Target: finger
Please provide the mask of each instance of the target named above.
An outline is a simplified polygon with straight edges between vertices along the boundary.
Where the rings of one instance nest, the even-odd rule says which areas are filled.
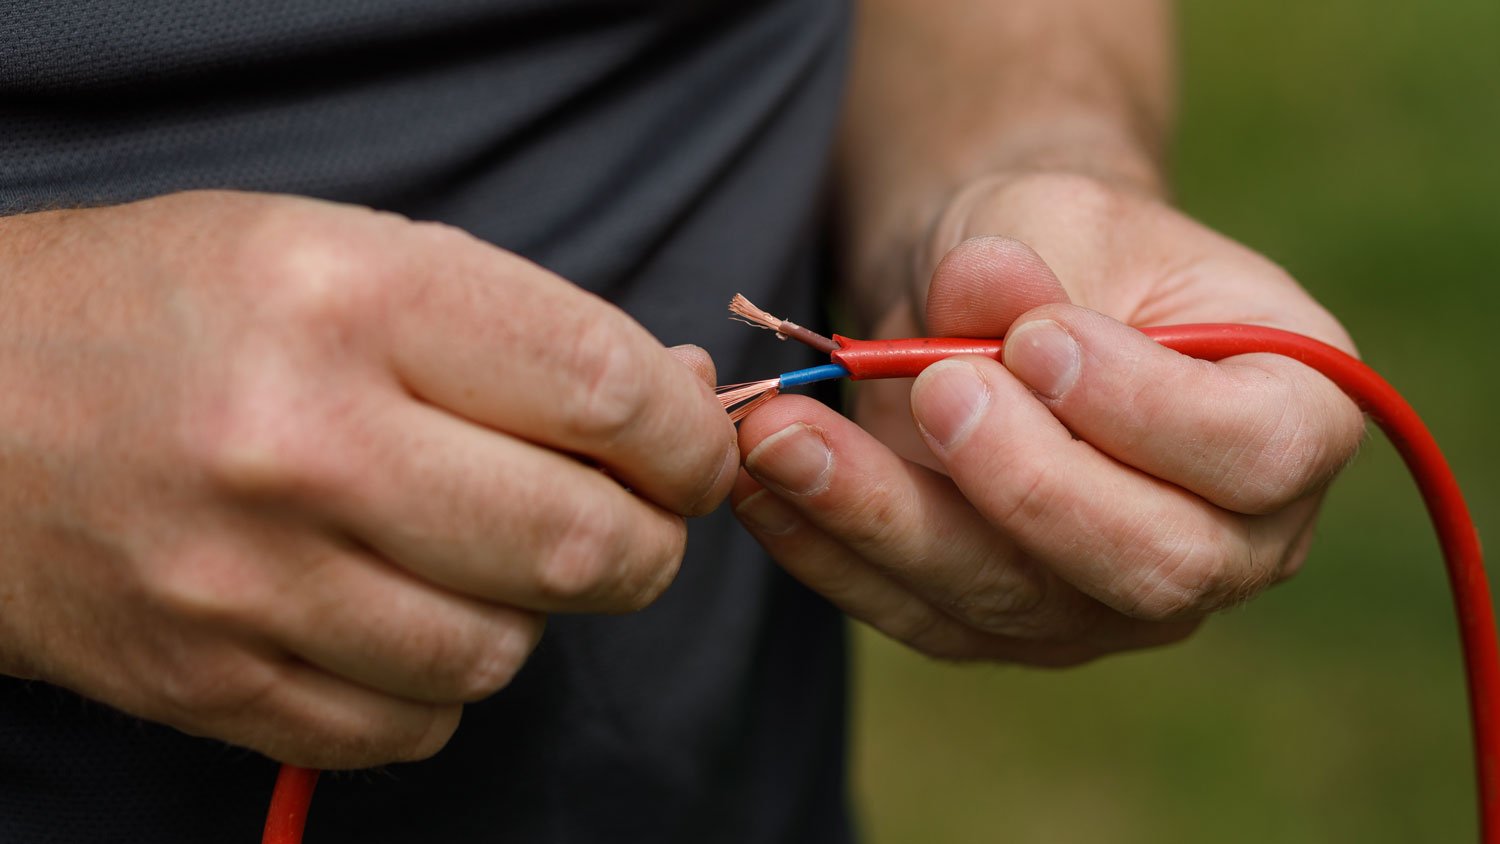
[[[339,677],[406,700],[434,703],[466,703],[487,697],[509,683],[537,643],[542,629],[542,617],[522,610],[480,602],[438,588],[384,562],[332,544],[313,552],[302,550],[279,591],[276,609],[262,616],[266,634],[287,651]]]
[[[744,474],[733,493],[737,514],[745,526],[787,572],[852,617],[929,656],[956,660],[985,659],[1048,667],[1075,666],[1114,651],[1164,644],[1183,638],[1191,628],[1178,625],[1157,625],[1145,635],[1098,641],[1042,640],[989,633],[964,623],[914,594],[906,585],[864,561],[850,549],[807,521],[797,510]]]
[[[245,672],[259,675],[254,684],[264,691],[251,705],[227,709],[201,709],[164,719],[187,732],[223,739],[258,751],[277,761],[317,769],[353,769],[429,758],[445,745],[458,726],[463,706],[456,704],[434,704],[401,699],[340,679],[320,669],[291,660],[267,658],[245,665]]]
[[[785,395],[774,400],[741,422],[740,441],[746,471],[805,518],[860,557],[963,620],[992,632],[1011,632],[1000,627],[1035,609],[1045,595],[1040,575],[1027,568],[1014,545],[997,534],[965,504],[952,485],[931,470],[907,464],[852,423],[812,399]]]
[[[1060,281],[1039,255],[1022,241],[1000,236],[983,236],[964,240],[945,255],[934,271],[926,298],[926,322],[936,336],[975,337],[1001,337],[1015,320],[1025,312],[1046,304],[1068,302],[1069,298]]]
[[[1028,561],[1014,544],[996,531],[967,503],[948,478],[902,460],[850,421],[809,398],[788,396],[770,403],[742,422],[740,437],[747,471],[807,521],[859,558],[966,625],[991,633],[1034,640],[1079,640],[1134,645],[1161,635],[1148,624],[1121,616],[1052,577]]]
[[[414,250],[411,272],[426,283],[414,284],[392,303],[386,331],[396,372],[406,387],[427,401],[479,423],[562,451],[591,457],[639,493],[676,512],[702,515],[715,507],[731,485],[736,467],[733,429],[709,387],[622,311],[539,267],[452,229],[422,228],[425,249]]]
[[[925,299],[925,325],[912,308],[896,308],[875,326],[874,336],[883,338],[920,336],[928,332],[940,336],[979,337],[1002,337],[1016,318],[1036,306],[1069,300],[1060,282],[1038,255],[1025,244],[1007,237],[990,236],[965,239],[945,254],[933,272]],[[909,413],[910,380],[904,379],[877,379],[859,382],[855,390],[855,417],[875,436],[903,458],[937,469],[938,465],[915,428]]]
[[[1251,522],[1210,505],[1181,488],[1124,465],[1075,438],[1023,384],[994,360],[968,356],[946,360],[928,368],[913,385],[913,412],[927,440],[969,502],[1025,552],[1086,593],[1129,615],[1155,620],[1195,616],[1239,601],[1277,579],[1285,551],[1274,543],[1277,534],[1252,530]]]
[[[675,575],[686,542],[683,519],[627,491],[605,473],[550,450],[497,433],[417,403],[389,401],[362,416],[359,443],[353,448],[331,443],[329,456],[318,458],[329,468],[312,470],[324,478],[305,491],[306,502],[377,553],[420,578],[474,598],[544,612],[619,612],[639,609],[655,599]]]
[[[1270,513],[1325,486],[1353,456],[1363,432],[1363,419],[1357,408],[1331,381],[1296,361],[1276,355],[1247,355],[1209,364],[1162,347],[1136,330],[1097,313],[1069,305],[1052,305],[1032,311],[1007,336],[1003,361],[1071,431],[1118,460],[1183,487],[1226,509],[1249,514]]]
[[[733,493],[736,514],[762,545],[789,573],[848,614],[870,624],[878,630],[929,655],[956,658],[980,651],[985,634],[964,626],[883,573],[864,563],[859,557],[811,525],[798,512],[746,476]]]
[[[708,352],[700,346],[689,344],[683,344],[667,348],[670,354],[684,364],[702,381],[709,387],[715,387],[717,383],[716,368],[712,359]]]
[[[1106,652],[1097,646],[1080,643],[1031,641],[988,633],[961,622],[914,594],[907,586],[862,560],[859,556],[806,520],[796,509],[745,475],[732,492],[737,516],[757,540],[789,574],[824,597],[848,615],[929,656],[946,659],[988,659],[1059,668],[1086,662]]]

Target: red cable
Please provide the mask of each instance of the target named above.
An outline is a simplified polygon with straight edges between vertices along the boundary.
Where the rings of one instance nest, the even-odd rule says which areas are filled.
[[[263,844],[300,844],[310,804],[319,774],[317,770],[301,768],[284,764],[280,769],[273,791],[262,840]]]
[[[1320,341],[1277,329],[1245,325],[1203,324],[1144,328],[1144,332],[1162,345],[1193,357],[1213,361],[1242,354],[1273,353],[1297,359],[1330,379],[1363,409],[1389,437],[1415,479],[1435,527],[1445,559],[1459,623],[1472,722],[1482,844],[1500,844],[1500,711],[1500,651],[1497,647],[1494,616],[1478,537],[1459,487],[1436,442],[1410,405],[1377,373],[1353,357]],[[930,364],[957,354],[979,354],[1000,360],[1002,342],[994,339],[920,338],[879,341],[855,340],[835,335],[839,347],[829,357],[846,368],[853,379],[914,377]],[[277,782],[262,844],[298,844],[317,773],[284,766]]]
[[[1364,410],[1387,435],[1415,479],[1437,533],[1445,560],[1459,623],[1468,690],[1478,784],[1481,840],[1484,844],[1500,844],[1500,710],[1500,651],[1497,647],[1494,616],[1478,536],[1454,476],[1436,442],[1413,409],[1390,384],[1362,362],[1329,345],[1298,334],[1265,327],[1227,324],[1202,324],[1144,328],[1143,332],[1164,346],[1196,358],[1213,361],[1241,354],[1274,353],[1295,359],[1327,376]],[[853,379],[913,377],[929,364],[956,354],[979,354],[1000,360],[1002,341],[946,338],[918,338],[882,341],[855,340],[834,336],[841,348],[829,357],[849,370]]]

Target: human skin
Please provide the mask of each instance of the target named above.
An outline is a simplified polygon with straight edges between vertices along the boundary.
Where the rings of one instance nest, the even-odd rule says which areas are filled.
[[[452,736],[463,706],[504,687],[534,648],[547,612],[627,612],[649,603],[673,577],[684,549],[684,517],[708,512],[727,494],[739,461],[732,429],[712,394],[713,365],[698,348],[665,349],[621,311],[533,264],[453,229],[350,206],[272,195],[197,191],[113,207],[18,216],[0,222],[0,673],[54,683],[145,718],[261,751],[277,760],[323,768],[360,767],[429,756]]]
[[[912,382],[869,382],[856,392],[853,422],[804,397],[780,396],[743,420],[739,434],[745,469],[731,496],[740,519],[787,570],[857,618],[924,652],[942,657],[1062,665],[1181,639],[1212,611],[1246,599],[1301,566],[1323,489],[1356,450],[1363,428],[1359,411],[1327,380],[1289,359],[1253,354],[1206,364],[1161,348],[1128,326],[1198,322],[1245,322],[1291,329],[1352,351],[1352,343],[1336,321],[1274,263],[1178,213],[1165,200],[1162,160],[1171,112],[1170,30],[1166,6],[1153,0],[1034,0],[1003,2],[864,2],[851,97],[840,148],[838,180],[847,299],[871,336],[1005,336],[1004,361],[965,357],[934,365]]]

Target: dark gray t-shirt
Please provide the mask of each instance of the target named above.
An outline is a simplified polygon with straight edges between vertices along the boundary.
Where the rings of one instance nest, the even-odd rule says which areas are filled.
[[[798,349],[724,320],[725,301],[737,290],[776,312],[815,315],[820,251],[818,198],[846,59],[847,9],[834,0],[274,0],[37,0],[0,4],[0,213],[129,200],[189,188],[234,188],[328,197],[448,222],[530,258],[622,305],[666,343],[696,342],[711,350],[726,380],[761,377],[805,364]],[[307,842],[834,842],[845,840],[843,646],[838,615],[769,564],[723,510],[691,525],[688,557],[676,582],[652,608],[628,617],[554,617],[536,655],[508,689],[468,710],[452,744],[431,761],[323,779],[313,807]],[[275,766],[253,754],[131,719],[46,685],[0,679],[0,842],[256,842]]]

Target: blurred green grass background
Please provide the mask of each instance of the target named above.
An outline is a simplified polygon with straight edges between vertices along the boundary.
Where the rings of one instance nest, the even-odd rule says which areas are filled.
[[[1471,766],[1455,629],[1437,547],[1418,498],[1391,448],[1377,434],[1332,491],[1309,564],[1295,580],[1214,622],[1187,644],[1062,672],[935,664],[861,629],[855,635],[855,806],[873,844],[997,842],[1459,842],[1475,840]],[[1325,0],[1307,4],[1189,1],[1182,4],[1183,117],[1176,162],[1180,203],[1191,213],[1281,262],[1346,322],[1368,360],[1407,395],[1435,432],[1460,477],[1484,538],[1500,536],[1500,445],[1494,432],[1500,397],[1494,338],[1500,302],[1500,1],[1484,0],[1407,4]]]

